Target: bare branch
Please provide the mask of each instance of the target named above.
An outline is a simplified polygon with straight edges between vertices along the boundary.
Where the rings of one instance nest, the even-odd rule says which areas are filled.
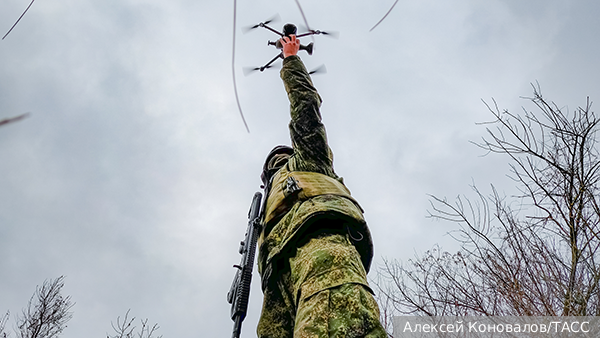
[[[128,310],[123,318],[122,321],[120,317],[117,317],[116,326],[113,322],[111,325],[116,334],[111,335],[107,335],[107,338],[136,338],[134,337],[143,338],[162,338],[162,335],[158,336],[154,336],[159,328],[158,324],[148,325],[148,319],[141,320],[141,328],[137,332],[135,324],[134,326],[135,317],[129,318],[128,319],[130,310]]]
[[[29,301],[27,308],[23,309],[22,315],[17,318],[18,337],[23,338],[51,338],[58,337],[66,327],[66,323],[72,318],[72,312],[68,312],[73,306],[70,296],[63,297],[61,291],[64,284],[64,275],[53,280],[46,280],[41,287],[37,286],[36,291]]]
[[[32,5],[35,0],[32,0],[31,2],[25,10],[13,25],[9,30],[2,38],[3,41],[6,37],[14,28],[26,13]]]
[[[394,8],[398,2],[398,0],[396,0],[394,3],[385,15],[369,30],[372,31],[379,25],[379,24],[385,20],[385,19],[391,12]]]
[[[6,324],[10,316],[10,312],[8,310],[4,316],[0,318],[0,338],[7,338],[9,337],[9,333],[6,332],[5,329]]]
[[[436,247],[404,266],[397,262],[386,262],[377,283],[387,283],[393,287],[379,287],[397,312],[426,315],[515,315],[519,316],[600,315],[600,267],[597,263],[600,258],[600,156],[596,142],[596,134],[600,121],[592,111],[589,98],[584,106],[570,112],[543,98],[538,85],[533,85],[534,95],[529,99],[538,110],[535,114],[524,109],[521,115],[499,110],[496,102],[484,103],[495,120],[485,123],[487,134],[477,145],[488,152],[506,155],[510,166],[510,176],[518,186],[519,195],[508,198],[499,194],[492,185],[492,194],[485,196],[474,186],[475,199],[460,196],[452,203],[432,195],[430,217],[450,221],[458,224],[459,228],[449,234],[461,244],[461,251],[451,254]]]
[[[1,120],[0,121],[0,126],[4,125],[21,120],[29,116],[29,113],[27,113],[14,117]]]

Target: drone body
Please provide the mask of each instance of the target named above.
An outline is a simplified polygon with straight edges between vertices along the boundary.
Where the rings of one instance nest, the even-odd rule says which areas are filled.
[[[269,26],[268,24],[274,21],[276,19],[274,18],[250,27],[246,29],[248,31],[257,28],[262,27],[273,32],[281,37],[294,35],[298,38],[311,35],[317,35],[321,34],[334,36],[334,34],[315,30],[308,29],[308,32],[300,34],[297,34],[297,27],[293,24],[289,23],[284,26],[282,32],[276,30]],[[283,52],[281,52],[262,67],[250,68],[245,71],[246,74],[250,72],[258,70],[262,72],[266,69],[270,68],[273,62],[280,58],[283,59]],[[304,50],[311,56],[313,52],[314,43],[312,42],[307,45],[300,45],[300,50]],[[275,46],[278,50],[282,50],[282,45],[280,39],[274,41],[268,41],[267,44],[269,46]]]
[[[294,24],[288,23],[283,28],[283,35],[281,36],[286,36],[288,37],[292,35],[297,35],[297,28]],[[313,49],[313,42],[312,42],[308,45],[300,45],[300,50],[304,50],[310,55],[312,55]],[[280,39],[279,39],[274,42],[272,41],[268,41],[267,45],[272,45],[281,50],[283,47]],[[301,35],[304,36],[306,35]]]

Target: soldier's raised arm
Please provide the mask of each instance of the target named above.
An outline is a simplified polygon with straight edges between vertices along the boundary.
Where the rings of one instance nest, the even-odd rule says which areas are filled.
[[[282,37],[282,42],[284,57],[282,70],[280,74],[287,92],[290,104],[291,121],[289,125],[291,138],[294,154],[289,162],[290,170],[319,172],[330,176],[337,177],[333,171],[333,155],[328,145],[325,128],[321,120],[321,115],[319,110],[322,100],[313,84],[309,74],[300,58],[296,55],[301,42],[293,35],[289,37]]]

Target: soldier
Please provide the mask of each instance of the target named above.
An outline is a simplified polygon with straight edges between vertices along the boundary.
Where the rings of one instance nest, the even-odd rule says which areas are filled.
[[[262,312],[257,331],[259,338],[350,337],[386,338],[386,334],[379,320],[379,310],[366,278],[373,255],[371,236],[359,205],[333,170],[333,156],[328,144],[319,109],[321,100],[301,60],[297,55],[300,44],[295,35],[281,38],[284,57],[281,75],[291,104],[291,120],[289,127],[293,148],[278,145],[267,156],[261,177],[267,195],[262,230],[259,240],[258,270],[261,275],[264,298]]]

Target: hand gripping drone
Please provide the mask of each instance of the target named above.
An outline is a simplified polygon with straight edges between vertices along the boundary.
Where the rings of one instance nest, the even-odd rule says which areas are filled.
[[[337,33],[327,32],[309,29],[306,33],[297,34],[297,27],[293,24],[289,23],[283,26],[283,32],[280,32],[267,25],[276,20],[277,16],[276,17],[260,23],[245,29],[248,31],[257,28],[262,27],[282,37],[287,36],[294,35],[298,38],[315,35],[321,35],[321,34],[333,37],[337,37]],[[246,74],[258,70],[262,72],[266,69],[271,68],[273,63],[279,58],[283,59],[283,53],[282,51],[262,67],[250,68],[244,69]],[[300,50],[305,50],[311,56],[313,52],[314,43],[312,42],[307,45],[300,45]],[[284,49],[279,38],[275,41],[268,41],[267,46],[274,46],[279,50]],[[311,72],[312,73],[319,71],[319,69]]]

